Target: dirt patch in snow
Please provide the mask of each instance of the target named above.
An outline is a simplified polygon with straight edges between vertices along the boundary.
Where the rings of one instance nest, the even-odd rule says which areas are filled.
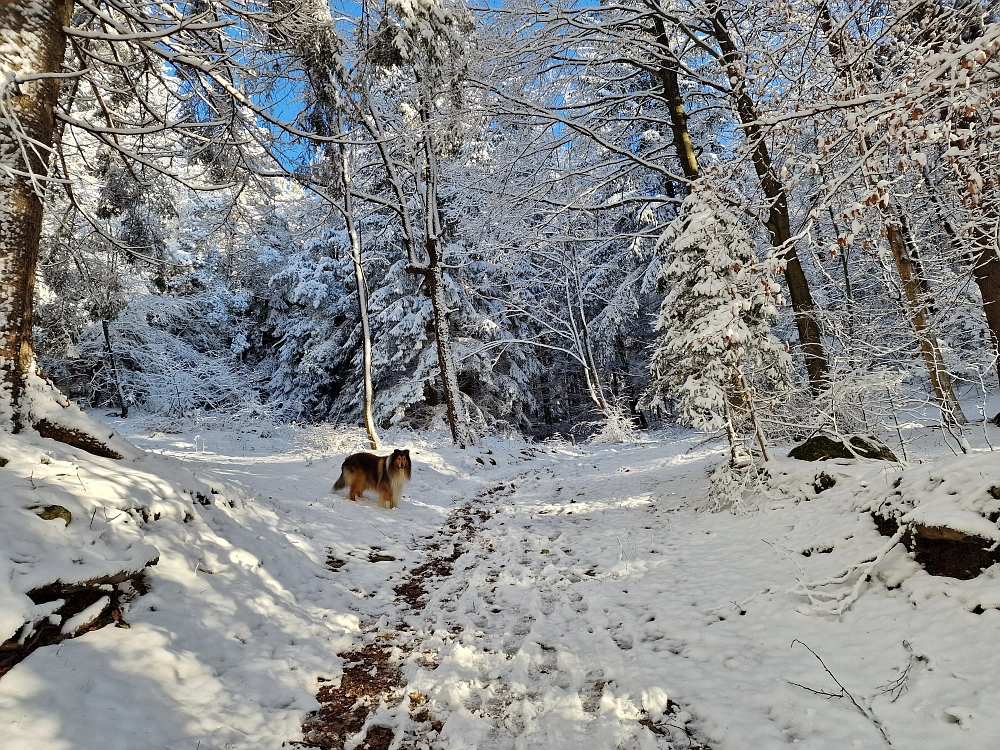
[[[515,485],[499,484],[487,490],[468,504],[457,509],[452,513],[444,527],[444,534],[451,539],[452,546],[450,552],[442,552],[447,546],[447,542],[439,541],[432,542],[424,548],[433,555],[429,561],[408,572],[404,580],[393,589],[399,599],[407,604],[412,612],[420,612],[426,604],[427,587],[431,582],[449,577],[452,573],[455,563],[467,549],[462,543],[470,541],[475,535],[479,523],[483,523],[493,516],[493,512],[478,506],[484,498],[512,492]]]
[[[298,747],[343,749],[346,742],[363,730],[368,716],[384,700],[398,703],[403,676],[391,645],[379,643],[365,646],[358,650],[339,654],[346,662],[339,685],[323,685],[316,696],[322,707],[303,723],[304,741],[295,743]],[[373,725],[368,728],[363,741],[356,747],[366,750],[387,750],[395,737],[392,727]]]
[[[377,634],[370,629],[368,633],[376,642],[338,655],[346,661],[340,685],[322,685],[316,696],[322,707],[303,722],[304,740],[294,743],[298,747],[342,750],[349,743],[360,750],[388,750],[395,740],[395,730],[389,726],[374,724],[365,727],[369,717],[380,705],[397,706],[403,699],[404,678],[401,666],[404,658],[413,652],[412,636],[402,627]],[[500,484],[484,492],[450,514],[439,536],[428,541],[422,548],[431,556],[426,562],[408,571],[394,590],[399,600],[407,605],[411,613],[420,613],[427,604],[429,591],[452,575],[455,563],[466,551],[480,524],[492,517],[493,512],[482,507],[483,499],[499,494],[512,492],[514,487]],[[409,694],[409,712],[413,730],[423,737],[439,732],[443,725],[429,710],[426,698],[417,691]],[[424,669],[436,668],[432,655],[420,654],[418,660]],[[339,569],[345,562],[331,556],[327,562],[332,569]],[[371,561],[395,559],[390,556],[372,556]],[[363,732],[363,739],[356,745],[357,736]]]

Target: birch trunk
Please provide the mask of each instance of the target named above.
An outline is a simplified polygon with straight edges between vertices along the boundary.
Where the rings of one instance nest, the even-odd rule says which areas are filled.
[[[6,79],[0,92],[4,107],[0,112],[0,428],[16,432],[29,425],[30,418],[22,401],[27,378],[35,368],[32,334],[34,285],[43,215],[42,194],[53,137],[54,111],[59,92],[59,80],[52,78],[18,83],[15,78],[59,72],[67,43],[63,27],[69,24],[73,6],[72,0],[50,0],[46,2],[0,0],[0,27],[4,32],[4,43],[0,49],[0,71]]]
[[[344,217],[354,268],[360,321],[362,330],[363,420],[371,449],[376,450],[381,447],[374,419],[374,395],[372,353],[372,341],[370,327],[367,284],[362,263],[362,247],[360,234],[354,219],[353,195],[351,185],[351,176],[345,147],[341,144],[340,149],[341,174],[344,208]]]

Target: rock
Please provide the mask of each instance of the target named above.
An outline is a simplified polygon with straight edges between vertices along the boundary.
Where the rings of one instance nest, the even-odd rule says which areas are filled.
[[[975,578],[986,568],[1000,561],[1000,553],[990,549],[993,545],[993,541],[975,536],[971,536],[947,527],[926,527],[918,524],[911,533],[911,542],[907,545],[914,554],[914,558],[930,575],[951,577],[963,580]]]
[[[845,459],[853,459],[859,456],[864,458],[896,462],[898,460],[889,448],[873,437],[854,436],[849,439],[850,449],[843,441],[820,434],[813,436],[789,452],[788,457],[806,461],[814,461],[840,458]]]
[[[865,458],[893,462],[898,462],[897,458],[891,450],[885,445],[876,439],[871,437],[853,436],[849,441],[851,445],[858,454]]]
[[[806,461],[827,460],[833,458],[841,458],[850,459],[854,457],[848,448],[841,442],[823,435],[815,435],[790,451],[788,457]]]
[[[0,457],[0,468],[5,467],[9,462],[8,458]]]
[[[813,485],[815,492],[819,494],[826,490],[836,486],[836,480],[831,476],[825,472],[820,472],[815,478]]]
[[[60,519],[64,520],[66,527],[72,522],[72,516],[70,511],[61,505],[48,505],[44,506],[35,506],[29,509],[44,520],[53,520]]]
[[[914,559],[930,575],[967,580],[977,577],[983,570],[1000,561],[1000,550],[991,550],[993,544],[991,540],[969,534],[944,526],[929,526],[915,523],[900,540],[914,555]],[[872,513],[873,518],[880,533],[884,536],[892,537],[900,526],[895,518]]]

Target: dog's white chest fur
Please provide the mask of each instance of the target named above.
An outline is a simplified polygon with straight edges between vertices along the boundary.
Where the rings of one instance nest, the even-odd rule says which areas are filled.
[[[397,507],[405,486],[408,480],[403,472],[396,472],[390,476],[391,495],[392,497],[392,507]]]

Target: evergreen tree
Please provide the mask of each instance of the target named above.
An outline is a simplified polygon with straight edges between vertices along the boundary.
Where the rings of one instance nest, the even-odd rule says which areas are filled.
[[[660,334],[651,362],[655,404],[670,396],[677,400],[680,420],[701,430],[726,429],[733,465],[744,465],[750,458],[750,443],[756,439],[767,460],[764,437],[756,406],[760,397],[782,392],[790,387],[791,363],[786,346],[770,332],[780,302],[774,257],[762,262],[756,257],[753,242],[726,199],[712,184],[702,179],[685,200],[678,216],[669,226],[658,244],[665,256],[658,280],[661,289],[670,290],[664,299],[656,327]]]

